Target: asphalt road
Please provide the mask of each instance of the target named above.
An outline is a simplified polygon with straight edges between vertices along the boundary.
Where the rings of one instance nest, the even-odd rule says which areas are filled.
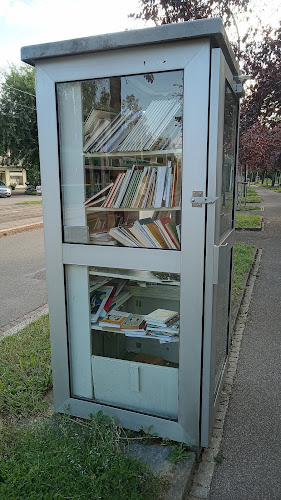
[[[0,254],[1,258],[0,271],[0,328],[22,318],[22,317],[47,303],[45,273],[44,249],[43,228],[7,236],[0,238]],[[2,199],[0,201],[12,201],[12,200]],[[2,206],[0,202],[0,214]]]
[[[6,229],[9,227],[15,227],[27,224],[35,223],[41,221],[42,217],[42,205],[20,204],[28,201],[41,200],[43,199],[39,196],[33,195],[25,195],[21,193],[15,193],[13,192],[10,198],[0,198],[0,229]]]

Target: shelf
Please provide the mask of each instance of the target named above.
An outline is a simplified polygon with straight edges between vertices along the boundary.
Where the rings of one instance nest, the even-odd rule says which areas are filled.
[[[156,340],[162,343],[167,343],[167,344],[179,342],[179,336],[173,337],[172,336],[172,340],[167,340],[167,341],[162,338],[150,337],[152,336],[146,335],[133,335],[131,336],[129,335],[126,337],[131,338],[139,338],[152,340]],[[106,333],[118,333],[125,336],[127,335],[123,332],[119,331],[119,329],[108,329],[105,327],[102,328],[98,323],[91,323],[91,330],[97,330]],[[129,334],[129,329],[128,332]]]
[[[106,211],[117,212],[115,211],[121,212],[119,211],[126,212],[137,212],[150,211],[148,212],[154,211],[152,212],[159,211],[181,211],[181,207],[180,206],[176,206],[177,207],[153,207],[139,208],[141,207],[134,208],[130,207],[130,208],[121,207],[117,208],[111,207],[85,207],[87,211],[87,212],[91,213],[92,212],[102,212]]]
[[[149,271],[142,271],[126,269],[117,269],[96,267],[90,267],[89,271],[89,275],[106,276],[113,278],[129,279],[133,281],[141,282],[146,283],[153,283],[167,285],[180,286],[180,281],[173,280],[169,279],[165,280],[162,280],[155,275]]]
[[[109,153],[101,153],[97,152],[93,153],[83,153],[83,156],[88,157],[95,157],[99,158],[112,157],[119,157],[117,156],[123,157],[127,157],[131,158],[143,156],[154,156],[159,155],[157,156],[176,155],[182,155],[182,149],[175,149],[173,150],[169,150],[143,151],[135,152],[129,151],[123,152],[125,151],[119,152],[120,151]]]

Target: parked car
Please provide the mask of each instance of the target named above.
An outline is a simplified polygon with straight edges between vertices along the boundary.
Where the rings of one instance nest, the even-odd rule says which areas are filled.
[[[10,188],[2,181],[0,181],[0,197],[10,197],[11,195],[11,188]]]

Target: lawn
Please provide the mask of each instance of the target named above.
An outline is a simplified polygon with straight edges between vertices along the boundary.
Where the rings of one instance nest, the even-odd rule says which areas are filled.
[[[19,203],[16,203],[16,205],[42,205],[42,200],[34,200],[32,201],[27,201]]]
[[[242,289],[244,279],[248,272],[253,262],[254,258],[254,245],[249,245],[241,243],[237,243],[234,245],[233,262],[233,267],[232,290],[232,304],[234,304],[238,294]]]
[[[116,425],[113,420],[99,414],[89,420],[83,420],[63,415],[55,415],[50,418],[46,417],[46,396],[52,385],[49,328],[49,316],[44,316],[32,323],[18,334],[0,340],[0,410],[2,418],[0,449],[0,499],[35,500],[71,499],[80,500],[160,500],[168,490],[169,484],[165,478],[155,475],[141,462],[133,459],[123,452],[125,444],[135,439],[135,434]],[[253,260],[253,245],[236,244],[234,248],[233,293],[233,302],[242,288],[245,276],[248,272]],[[172,461],[177,462],[188,456],[185,445],[177,444],[173,448]],[[154,436],[150,437],[149,433],[142,432],[137,435],[137,442],[157,441],[164,445],[169,443]]]
[[[0,497],[4,499],[43,500],[63,499],[88,500],[154,500],[159,498],[160,487],[163,486],[163,480],[153,475],[147,467],[138,460],[132,459],[128,454],[122,453],[122,443],[126,442],[126,437],[122,429],[114,425],[114,421],[99,415],[89,421],[81,421],[60,415],[56,415],[50,419],[39,422],[28,427],[17,428],[10,426],[6,427],[2,435],[0,446]]]
[[[261,224],[261,218],[259,215],[241,214],[236,213],[235,216],[235,224],[236,228],[240,229],[251,228],[259,228]]]
[[[251,204],[244,206],[244,204],[240,205],[242,206],[239,205],[236,209],[236,211],[259,211],[261,210],[261,206],[255,205],[251,205]]]
[[[249,187],[247,190],[246,204],[247,203],[259,203],[262,201],[260,197],[252,187]],[[244,203],[245,199],[242,195],[241,202]]]

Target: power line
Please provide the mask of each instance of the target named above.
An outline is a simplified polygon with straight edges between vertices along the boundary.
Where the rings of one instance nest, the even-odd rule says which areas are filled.
[[[3,88],[4,86],[10,89],[17,90],[15,91],[21,92],[25,94],[29,95],[33,97],[37,97],[35,95],[25,91],[23,91],[14,87],[1,83],[0,84]]]

